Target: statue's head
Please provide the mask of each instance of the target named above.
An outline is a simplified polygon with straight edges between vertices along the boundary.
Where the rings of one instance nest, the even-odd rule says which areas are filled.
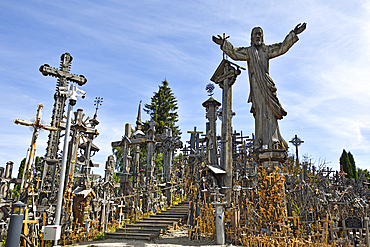
[[[252,46],[261,47],[259,46],[264,45],[263,32],[262,28],[260,27],[255,27],[252,29],[251,36],[251,44]]]

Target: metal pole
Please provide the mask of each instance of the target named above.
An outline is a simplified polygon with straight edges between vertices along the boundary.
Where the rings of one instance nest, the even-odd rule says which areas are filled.
[[[66,124],[65,135],[63,153],[61,168],[59,184],[59,188],[58,192],[56,209],[55,218],[55,225],[60,225],[61,211],[63,199],[65,178],[66,166],[68,154],[68,142],[70,130],[71,120],[71,116],[73,108],[73,106],[76,102],[72,100],[69,100],[68,106],[67,117],[67,122]],[[57,245],[57,238],[55,241],[55,245]]]

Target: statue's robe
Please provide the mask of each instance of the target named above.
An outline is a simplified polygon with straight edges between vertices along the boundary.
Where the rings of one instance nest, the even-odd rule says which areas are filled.
[[[273,81],[269,75],[269,60],[285,53],[289,50],[298,39],[297,35],[292,31],[287,36],[283,42],[271,45],[263,45],[257,49],[255,46],[235,48],[233,46],[229,41],[225,40],[221,48],[226,54],[234,60],[241,61],[247,61],[250,85],[250,93],[248,102],[252,102],[251,112],[255,118],[255,138],[254,145],[256,149],[287,149],[288,145],[281,135],[279,129],[277,120],[283,118],[287,113],[280,104],[276,94],[277,89]]]

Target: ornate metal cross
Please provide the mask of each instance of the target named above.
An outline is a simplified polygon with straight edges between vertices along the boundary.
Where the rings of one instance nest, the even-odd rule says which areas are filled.
[[[298,154],[298,146],[300,146],[303,142],[304,144],[304,141],[297,137],[297,135],[295,135],[295,137],[290,141],[289,142],[293,144],[296,148],[296,164],[297,166],[299,161]]]
[[[69,73],[71,65],[73,58],[69,53],[65,53],[61,56],[60,69],[53,68],[46,64],[42,65],[38,70],[45,76],[50,76],[54,77],[58,79],[56,92],[54,96],[54,106],[52,114],[51,125],[53,127],[58,127],[63,117],[66,99],[66,95],[61,92],[60,88],[65,88],[68,82],[74,82],[81,86],[85,84],[88,80],[82,75],[77,75]],[[60,130],[49,134],[45,157],[44,161],[50,161],[44,163],[44,169],[42,177],[41,192],[45,192],[40,195],[40,199],[42,206],[47,206],[48,199],[47,193],[51,192],[54,188],[55,178],[54,179],[56,165],[58,156],[58,149],[60,141]],[[47,200],[42,200],[45,198]]]

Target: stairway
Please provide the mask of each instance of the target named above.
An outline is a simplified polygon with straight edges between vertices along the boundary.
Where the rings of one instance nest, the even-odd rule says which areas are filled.
[[[176,229],[178,225],[186,222],[187,220],[189,208],[187,200],[162,212],[143,219],[132,224],[128,224],[125,228],[121,228],[114,233],[107,233],[107,239],[126,239],[137,240],[142,239],[147,240],[151,240],[158,237],[159,235],[165,233],[169,229]]]

